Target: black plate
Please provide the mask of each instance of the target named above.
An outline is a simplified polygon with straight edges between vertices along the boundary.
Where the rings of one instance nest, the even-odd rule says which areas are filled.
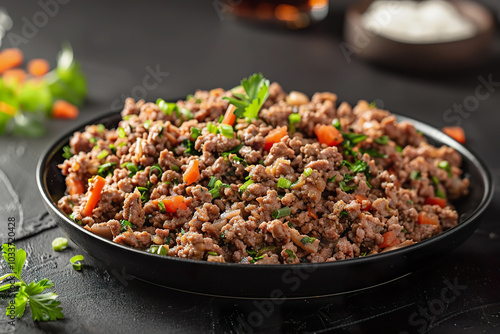
[[[37,183],[47,209],[70,239],[94,257],[103,262],[106,267],[115,268],[121,273],[159,285],[192,292],[223,296],[261,298],[304,297],[337,294],[365,288],[393,280],[407,274],[454,249],[468,238],[478,226],[480,216],[491,201],[493,194],[493,186],[490,173],[483,161],[463,146],[440,131],[421,122],[402,116],[397,116],[398,121],[409,120],[434,144],[445,144],[457,150],[463,156],[463,170],[470,179],[471,187],[469,196],[455,203],[460,216],[459,225],[439,235],[405,248],[372,256],[327,263],[314,264],[278,265],[248,265],[199,261],[155,255],[121,245],[96,235],[77,225],[58,209],[57,202],[65,193],[65,179],[57,165],[63,162],[62,147],[67,144],[74,131],[83,131],[83,125],[64,135],[42,155],[37,168]],[[95,119],[88,124],[102,123],[107,127],[116,127],[120,119],[119,113],[113,112]]]

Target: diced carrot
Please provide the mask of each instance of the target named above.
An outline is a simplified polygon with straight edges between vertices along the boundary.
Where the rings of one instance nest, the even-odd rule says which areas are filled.
[[[12,106],[8,104],[3,101],[0,101],[0,112],[1,112],[10,116],[14,116],[17,111],[17,109]]]
[[[336,146],[343,142],[343,138],[339,130],[332,125],[319,125],[314,128],[314,131],[320,143],[325,144],[329,146]]]
[[[361,209],[364,210],[370,210],[371,208],[371,203],[365,195],[359,194],[354,195],[354,196],[357,202],[359,202],[361,205]]]
[[[79,195],[83,194],[84,190],[84,186],[82,181],[69,177],[66,178],[66,183],[69,195]]]
[[[308,210],[308,212],[311,217],[316,220],[318,219],[318,217],[316,213],[309,207],[307,208]]]
[[[235,106],[232,104],[230,104],[221,123],[223,124],[227,124],[233,126],[236,120],[236,116],[234,113],[235,109],[236,111],[236,106]]]
[[[75,119],[79,116],[79,111],[77,107],[70,103],[66,101],[62,100],[57,100],[54,104],[52,108],[52,116],[53,118],[64,119]]]
[[[49,72],[50,68],[49,62],[44,59],[33,59],[28,63],[27,68],[29,73],[34,76],[42,76]]]
[[[188,185],[189,185],[197,181],[200,175],[199,168],[199,161],[197,160],[192,160],[191,164],[189,165],[183,175],[183,181]]]
[[[6,83],[10,84],[14,83],[21,84],[26,80],[27,74],[23,69],[14,68],[16,69],[10,69],[5,71],[3,75],[3,79]]]
[[[280,142],[280,140],[288,134],[287,126],[283,126],[270,131],[269,133],[265,138],[265,145],[264,149],[267,151],[270,151],[273,145],[276,143]]]
[[[398,240],[394,231],[388,231],[382,235],[384,239],[384,241],[380,244],[377,246],[380,248],[384,248],[394,246],[399,244],[400,242],[399,238]]]
[[[426,212],[421,212],[418,217],[418,221],[417,219],[418,224],[422,224],[439,225],[439,217],[438,219],[437,215],[432,215]]]
[[[462,127],[458,126],[451,126],[447,127],[444,127],[442,130],[443,132],[457,141],[463,144],[466,142],[465,133]]]
[[[162,200],[163,203],[165,207],[165,212],[175,213],[178,209],[182,210],[186,210],[187,208],[187,204],[184,197],[179,195],[175,195],[177,196],[170,196]],[[157,200],[153,201],[154,205],[158,206],[159,201]]]
[[[424,203],[430,205],[437,205],[443,208],[447,205],[447,200],[443,198],[435,197],[430,197],[425,199]]]
[[[105,184],[105,179],[98,175],[97,175],[93,177],[92,181],[92,185],[90,189],[90,194],[88,200],[84,209],[81,214],[86,217],[91,215],[99,200],[103,189]]]
[[[16,67],[22,64],[23,60],[23,54],[20,49],[15,48],[11,48],[9,49],[5,49],[1,52],[0,53],[0,73],[2,73],[6,70]]]

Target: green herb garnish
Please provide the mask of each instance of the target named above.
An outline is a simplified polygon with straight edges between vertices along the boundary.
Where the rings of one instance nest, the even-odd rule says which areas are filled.
[[[108,176],[107,175],[111,174],[116,163],[112,162],[109,162],[99,166],[97,174],[102,177],[104,178]]]
[[[310,243],[314,243],[316,239],[317,238],[311,237],[306,236],[301,239],[301,243],[305,245],[306,244]]]
[[[127,227],[133,228],[135,226],[127,220],[121,220],[120,223],[121,227],[120,231],[123,232],[127,230]]]
[[[272,214],[272,218],[274,219],[278,219],[283,217],[288,216],[291,214],[291,209],[288,207],[284,207],[274,211]]]
[[[2,247],[3,256],[11,272],[0,277],[0,281],[3,281],[10,277],[9,282],[0,286],[0,291],[12,290],[18,287],[18,291],[14,300],[14,304],[9,304],[6,310],[6,315],[11,315],[12,306],[14,306],[14,315],[21,319],[24,314],[28,302],[31,309],[33,321],[53,321],[64,318],[60,305],[60,301],[56,300],[58,295],[54,293],[48,293],[40,294],[46,289],[53,287],[53,282],[47,279],[43,279],[38,282],[33,281],[27,285],[22,279],[21,275],[26,259],[26,252],[22,249],[17,249],[15,245],[11,243],[4,243]],[[12,283],[14,277],[19,282]]]
[[[201,131],[200,129],[195,127],[191,127],[190,130],[190,134],[192,139],[195,140],[201,135]]]
[[[448,161],[444,160],[440,162],[439,161],[438,167],[446,171],[449,177],[451,178],[453,175],[451,170],[451,166]]]
[[[236,97],[225,97],[222,99],[226,99],[237,108],[234,113],[237,117],[241,118],[245,117],[249,121],[258,118],[258,114],[262,106],[269,96],[269,81],[263,77],[264,76],[260,73],[253,75],[247,79],[245,78],[240,82],[246,94],[234,93],[232,94]]]
[[[179,108],[176,103],[170,103],[160,98],[158,98],[156,102],[156,103],[161,111],[165,114],[169,116],[171,115],[173,111],[179,112]]]

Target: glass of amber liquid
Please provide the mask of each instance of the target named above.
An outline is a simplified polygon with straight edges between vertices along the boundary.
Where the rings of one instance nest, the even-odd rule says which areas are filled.
[[[231,13],[242,19],[266,23],[271,23],[285,26],[291,29],[299,29],[304,28],[314,23],[322,20],[327,16],[329,5],[328,0],[225,0],[227,5]]]

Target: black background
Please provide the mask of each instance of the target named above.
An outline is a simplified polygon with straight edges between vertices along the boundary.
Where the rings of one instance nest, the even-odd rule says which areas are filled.
[[[469,240],[448,256],[397,281],[367,290],[339,296],[287,301],[269,308],[269,302],[220,298],[194,295],[154,286],[129,278],[126,274],[110,271],[87,254],[83,272],[75,272],[69,263],[70,257],[83,252],[70,242],[70,248],[60,254],[52,251],[51,240],[63,234],[46,214],[35,185],[35,166],[41,152],[63,132],[101,113],[105,113],[125,97],[140,92],[148,67],[169,73],[154,89],[146,91],[146,100],[184,96],[197,89],[232,88],[242,78],[259,71],[272,81],[280,82],[285,90],[298,90],[310,95],[317,91],[334,91],[341,101],[375,100],[389,110],[422,120],[438,128],[448,125],[462,125],[467,133],[467,146],[484,158],[497,180],[500,173],[499,116],[500,98],[499,87],[466,117],[451,121],[445,117],[446,110],[474,95],[480,76],[500,83],[500,37],[495,36],[489,60],[478,67],[457,70],[451,73],[403,73],[372,66],[355,58],[348,60],[341,51],[343,16],[348,1],[333,1],[328,18],[315,27],[302,31],[263,28],[231,20],[229,15],[219,16],[212,1],[122,1],[72,0],[58,8],[58,12],[29,39],[19,46],[27,59],[38,57],[50,59],[53,66],[62,41],[70,40],[87,76],[89,88],[88,101],[76,121],[52,121],[47,124],[48,133],[41,139],[0,137],[0,167],[10,180],[19,197],[24,219],[17,221],[18,245],[28,252],[26,280],[52,278],[64,309],[65,321],[33,323],[29,311],[14,324],[19,333],[66,332],[70,333],[205,332],[317,332],[390,333],[426,331],[433,333],[494,333],[500,331],[500,229],[497,219],[499,199],[496,195],[479,228]],[[15,22],[12,32],[21,35],[24,26],[43,10],[37,2],[8,0],[1,3]],[[484,1],[499,19],[500,6],[496,0]],[[3,315],[0,325],[0,333],[13,331]],[[1,211],[1,229],[5,229],[8,212]],[[3,39],[2,48],[12,46],[8,39]],[[262,277],[255,284],[266,284],[266,278]],[[453,292],[448,285],[460,286]],[[5,294],[1,305],[7,305]],[[9,196],[5,188],[1,196]]]

